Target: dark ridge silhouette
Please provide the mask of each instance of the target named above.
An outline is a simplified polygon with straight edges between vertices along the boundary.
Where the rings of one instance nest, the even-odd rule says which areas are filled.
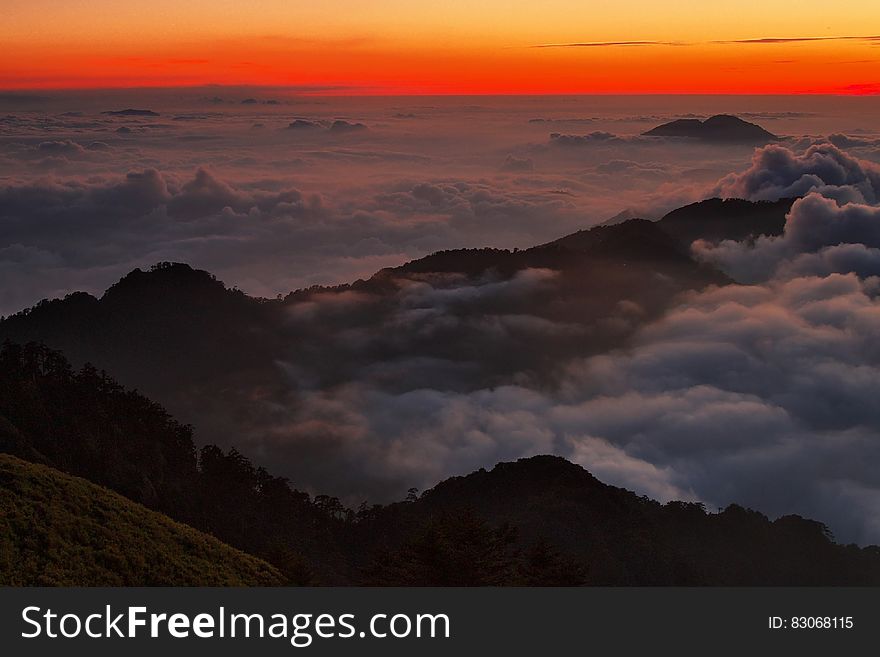
[[[786,218],[795,198],[785,198],[775,201],[761,201],[753,202],[740,199],[724,199],[714,198],[688,205],[670,212],[657,222],[657,226],[683,244],[689,244],[698,239],[714,242],[725,240],[741,241],[754,238],[761,235],[776,236],[783,234]]]
[[[231,382],[259,381],[270,388],[280,375],[272,361],[282,349],[277,328],[282,319],[277,308],[234,289],[228,289],[211,275],[182,264],[160,263],[148,271],[134,270],[107,290],[99,299],[84,293],[75,293],[62,300],[45,301],[0,323],[0,339],[8,338],[23,343],[36,340],[61,350],[78,366],[88,362],[119,373],[121,381],[172,403],[174,413],[189,418],[187,397],[201,390],[220,407],[224,402],[224,391],[230,388]],[[181,392],[177,405],[162,394],[163,389]]]
[[[253,464],[241,453],[207,446],[196,455],[189,427],[178,424],[158,405],[89,367],[75,372],[61,354],[35,344],[23,346],[6,343],[0,351],[0,451],[43,465],[28,465],[9,457],[0,457],[0,583],[81,584],[260,584],[280,581],[319,584],[438,585],[880,585],[880,548],[837,545],[821,523],[791,515],[772,521],[761,514],[733,505],[719,513],[707,513],[700,504],[679,502],[662,504],[601,482],[584,469],[556,456],[538,456],[445,480],[419,496],[414,490],[404,502],[352,511],[327,494],[312,498]],[[89,479],[272,563],[281,574],[193,531],[56,470]],[[106,559],[110,547],[119,547],[121,559]]]
[[[692,138],[703,141],[755,144],[778,140],[777,136],[757,125],[743,120],[735,116],[722,114],[713,116],[704,120],[694,119],[679,119],[660,125],[641,134],[645,136],[676,137]]]
[[[641,219],[630,219],[618,224],[598,226],[577,232],[542,245],[523,250],[483,249],[463,249],[438,252],[395,268],[384,270],[379,275],[443,273],[461,273],[471,276],[478,276],[492,270],[506,276],[527,268],[546,268],[560,270],[578,270],[586,267],[620,265],[655,269],[680,266],[679,277],[699,279],[699,283],[724,282],[725,278],[717,272],[709,271],[691,259],[685,246],[654,222]]]
[[[528,344],[502,341],[478,331],[458,329],[409,346],[406,352],[390,350],[381,353],[384,361],[413,354],[466,363],[473,370],[467,382],[461,384],[467,389],[504,384],[519,372],[527,372],[536,380],[551,382],[555,366],[574,356],[587,356],[623,346],[640,323],[659,316],[682,291],[729,283],[729,279],[717,270],[697,262],[682,247],[651,222],[636,220],[616,226],[594,229],[570,238],[524,250],[468,249],[439,252],[401,266],[380,271],[369,280],[346,289],[378,295],[396,294],[403,281],[414,281],[442,289],[468,285],[477,286],[508,280],[526,270],[545,270],[552,273],[540,292],[484,300],[477,308],[466,304],[445,311],[465,322],[482,314],[527,315],[574,327],[584,327],[591,337],[587,340],[577,331],[567,335],[530,335]],[[624,307],[636,308],[639,318],[634,321],[622,315]],[[307,301],[308,295],[294,295],[290,301]]]
[[[265,562],[225,545],[215,538],[183,525],[83,479],[64,474],[52,468],[27,462],[5,454],[0,456],[0,586],[282,586],[286,581],[279,571]]]
[[[781,199],[777,201],[756,201],[713,198],[691,204],[672,211],[656,222],[622,216],[620,220],[611,220],[530,249],[513,251],[489,248],[442,251],[385,271],[400,273],[463,273],[475,276],[492,269],[508,274],[530,267],[562,268],[583,262],[585,255],[595,259],[618,260],[629,263],[687,262],[690,244],[698,238],[714,242],[725,240],[742,240],[761,235],[773,236],[782,234],[786,217],[795,199]]]
[[[157,112],[146,109],[135,109],[129,108],[124,110],[106,111],[102,113],[106,115],[121,116],[148,117],[157,117],[161,115]]]
[[[523,555],[539,553],[549,568],[543,576],[594,585],[860,585],[880,581],[880,548],[836,545],[823,524],[791,515],[771,521],[762,514],[732,504],[720,513],[707,513],[701,504],[681,502],[660,503],[602,483],[580,467],[556,456],[537,456],[446,480],[413,501],[392,505],[380,511],[368,527],[372,535],[390,544],[375,570],[375,582],[408,584],[429,577],[434,584],[456,584],[458,575],[449,565],[468,562],[460,553],[490,551],[505,569],[519,577]],[[476,546],[447,544],[454,538],[483,532]],[[519,551],[510,557],[507,549],[492,544],[500,541],[515,545]],[[500,539],[491,531],[513,531],[514,538]],[[449,580],[438,580],[438,573],[445,573]],[[503,566],[512,557],[515,563]]]
[[[527,250],[463,249],[435,253],[347,285],[304,289],[275,300],[256,299],[223,285],[210,274],[182,264],[161,263],[148,271],[134,270],[98,298],[82,292],[42,303],[0,321],[0,338],[20,343],[40,342],[63,352],[77,368],[89,362],[161,403],[176,417],[193,424],[225,448],[237,443],[240,435],[266,425],[266,404],[287,404],[297,385],[278,363],[293,363],[314,385],[331,386],[355,379],[372,366],[415,357],[445,361],[468,371],[435,383],[444,389],[465,391],[506,384],[523,371],[536,383],[551,383],[558,367],[570,360],[624,346],[641,324],[661,315],[681,292],[730,283],[722,273],[692,259],[688,252],[693,239],[741,239],[744,235],[779,233],[790,201],[763,203],[712,199],[674,211],[657,223],[635,219],[582,231]],[[445,310],[459,326],[425,334],[417,332],[391,340],[384,328],[401,309],[400,289],[413,281],[440,290],[506,281],[528,269],[548,270],[539,291],[483,297],[478,305],[458,301]],[[510,334],[504,341],[479,329],[483,316],[531,316],[573,329],[562,334]],[[365,303],[338,316],[291,323],[290,319],[304,303],[355,292]],[[368,332],[371,342],[354,352],[344,337],[351,330]],[[386,381],[398,391],[409,390],[410,380]]]
[[[642,219],[630,219],[621,223],[605,226],[598,226],[591,229],[580,231],[556,240],[548,245],[583,253],[592,254],[598,257],[616,257],[628,262],[671,262],[680,263],[691,262],[686,248],[656,223]]]

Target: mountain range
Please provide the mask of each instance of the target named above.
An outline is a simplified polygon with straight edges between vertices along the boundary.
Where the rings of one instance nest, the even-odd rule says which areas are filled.
[[[0,353],[0,451],[14,456],[0,456],[0,523],[0,584],[200,584],[543,585],[873,585],[880,583],[880,548],[836,545],[822,524],[791,515],[772,521],[759,513],[733,505],[713,514],[697,503],[671,502],[664,505],[602,483],[580,467],[555,456],[537,456],[450,479],[398,503],[351,510],[327,495],[310,496],[253,464],[237,450],[223,451],[211,444],[196,450],[190,427],[178,424],[158,405],[90,368],[74,371],[61,354],[39,345],[17,346],[7,342]],[[272,563],[273,567],[221,544],[218,539]]]
[[[80,292],[44,302],[0,321],[0,341],[39,342],[62,352],[76,368],[89,363],[161,404],[174,416],[225,448],[237,446],[262,453],[307,489],[329,486],[347,498],[394,499],[410,485],[371,469],[359,476],[343,476],[339,453],[320,441],[306,439],[307,452],[272,453],[262,437],[297,422],[290,416],[314,390],[332,390],[355,382],[386,394],[404,394],[425,388],[465,393],[526,380],[533,386],[552,387],[570,362],[624,347],[642,325],[660,317],[683,292],[731,282],[724,273],[693,258],[689,246],[694,239],[718,240],[781,232],[791,201],[764,202],[712,199],[676,210],[655,222],[636,219],[582,231],[527,249],[476,248],[441,251],[341,286],[303,288],[278,299],[259,299],[227,287],[210,274],[181,263],[161,263],[146,271],[133,270],[99,297]]]
[[[434,384],[456,389],[499,384],[525,371],[539,382],[573,354],[599,353],[624,345],[643,320],[660,315],[681,292],[731,282],[723,273],[693,259],[688,248],[694,239],[714,241],[781,234],[792,199],[771,202],[711,199],[673,211],[655,223],[638,219],[581,231],[527,250],[463,249],[436,253],[343,286],[308,288],[274,300],[252,298],[187,265],[168,263],[130,273],[99,297],[81,292],[41,304],[0,321],[0,451],[17,457],[2,461],[4,505],[17,509],[48,509],[76,520],[43,528],[61,551],[50,555],[29,537],[35,529],[16,513],[3,514],[8,529],[0,558],[2,583],[247,583],[419,585],[859,585],[880,583],[880,549],[836,544],[822,523],[790,515],[775,520],[735,505],[712,514],[695,502],[659,503],[601,482],[581,467],[555,456],[535,456],[443,481],[421,494],[414,490],[402,501],[352,509],[305,476],[332,467],[305,453],[279,473],[271,473],[234,447],[248,431],[262,431],[266,405],[296,400],[296,385],[280,362],[291,362],[312,387],[337,385],[402,357],[433,357],[467,364],[466,376],[450,375]],[[105,564],[77,579],[61,568],[68,552],[96,560],[106,545],[128,546],[138,527],[154,527],[150,554],[166,554],[169,566],[159,574],[152,562]],[[459,320],[449,331],[387,339],[386,328],[414,307],[414,291]],[[470,327],[475,316],[516,317],[526,306],[531,316],[571,328],[547,338],[488,335]],[[399,374],[370,381],[392,390],[420,385],[421,369],[412,380]],[[224,564],[202,578],[193,575],[193,544],[201,556]],[[39,570],[51,561],[55,576],[40,580]],[[352,333],[373,337],[350,350]]]
[[[264,388],[283,385],[275,362],[280,358],[295,360],[299,368],[320,365],[322,379],[343,379],[357,363],[335,363],[325,325],[291,327],[290,311],[316,300],[362,294],[376,300],[372,315],[356,321],[379,326],[404,284],[426,283],[441,290],[509,280],[525,270],[544,270],[555,273],[543,294],[527,300],[529,315],[590,327],[592,337],[588,344],[578,337],[567,345],[564,337],[554,336],[552,343],[535,345],[534,352],[552,360],[554,352],[601,351],[622,344],[631,331],[618,322],[609,330],[623,299],[638,305],[643,320],[658,316],[680,291],[730,282],[722,272],[693,259],[688,248],[695,239],[714,241],[780,234],[793,199],[770,202],[712,199],[677,209],[656,222],[635,219],[578,232],[539,246],[520,250],[485,248],[442,251],[345,285],[301,289],[279,299],[259,299],[226,287],[212,275],[179,263],[161,263],[148,271],[134,270],[98,297],[78,291],[62,299],[47,300],[0,321],[0,339],[23,343],[37,340],[63,352],[77,366],[89,363],[113,373],[123,384],[135,387],[166,405],[173,414],[202,427],[208,419],[190,402],[199,397],[219,398],[236,381],[259,381]],[[427,344],[406,345],[422,355],[465,354],[481,350],[480,337],[463,330]],[[499,376],[496,361],[471,381],[480,386]],[[368,358],[385,360],[399,355],[390,344],[381,344]],[[499,312],[523,312],[520,299],[498,300]]]

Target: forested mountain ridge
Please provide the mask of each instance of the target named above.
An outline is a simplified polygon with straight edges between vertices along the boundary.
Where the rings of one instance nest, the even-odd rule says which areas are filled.
[[[538,456],[443,481],[432,489],[395,504],[349,510],[335,498],[324,495],[312,497],[293,488],[290,483],[252,465],[246,456],[209,445],[196,452],[190,427],[175,422],[163,408],[90,367],[75,371],[60,354],[36,343],[23,346],[6,343],[0,352],[0,450],[104,485],[274,564],[289,583],[409,585],[872,585],[880,584],[880,548],[836,545],[821,523],[792,516],[771,521],[759,513],[732,505],[720,513],[707,513],[700,504],[674,502],[665,505],[602,483],[579,466],[558,457]],[[75,507],[67,512],[88,514],[89,498],[68,497]],[[11,569],[26,551],[8,550]],[[111,532],[116,521],[109,518],[95,526]],[[4,480],[5,495],[13,488]]]

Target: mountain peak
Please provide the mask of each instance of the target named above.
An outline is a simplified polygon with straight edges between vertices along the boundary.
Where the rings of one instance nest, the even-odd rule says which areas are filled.
[[[704,120],[694,119],[678,119],[658,126],[643,133],[644,136],[674,137],[682,137],[711,142],[752,143],[764,143],[778,139],[778,137],[756,124],[748,122],[734,115],[718,114]]]
[[[146,271],[136,268],[110,287],[103,295],[102,301],[112,301],[123,298],[134,298],[171,297],[184,296],[189,297],[206,295],[212,297],[220,296],[228,292],[224,284],[207,271],[196,269],[187,264],[172,262],[159,262]]]

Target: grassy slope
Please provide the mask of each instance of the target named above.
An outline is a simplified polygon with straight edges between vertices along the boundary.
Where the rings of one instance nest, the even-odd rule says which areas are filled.
[[[71,586],[197,585],[202,586],[251,586],[280,585],[284,583],[278,571],[263,561],[232,548],[212,537],[169,519],[106,489],[47,467],[26,462],[0,453],[0,585]]]

